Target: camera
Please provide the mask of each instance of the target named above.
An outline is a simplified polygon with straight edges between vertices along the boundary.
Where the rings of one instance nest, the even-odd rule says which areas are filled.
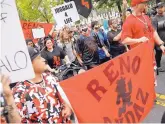
[[[165,20],[161,21],[159,21],[157,26],[158,30],[160,30],[164,29],[165,31]]]

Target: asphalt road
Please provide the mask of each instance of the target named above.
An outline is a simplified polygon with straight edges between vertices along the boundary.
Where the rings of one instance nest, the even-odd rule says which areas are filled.
[[[157,76],[158,86],[156,88],[157,97],[157,101],[154,106],[150,113],[148,115],[143,122],[146,123],[160,123],[161,121],[162,116],[164,111],[165,111],[165,72],[162,73],[162,72]],[[161,62],[162,63],[162,67],[165,68],[165,55],[164,55]]]

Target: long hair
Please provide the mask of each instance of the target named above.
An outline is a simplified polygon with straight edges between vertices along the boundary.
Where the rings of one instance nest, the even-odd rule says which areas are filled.
[[[65,43],[65,40],[68,40],[66,41],[71,42],[70,31],[69,32],[67,31],[62,31],[60,34],[60,41],[61,43]],[[65,34],[66,35],[68,35],[68,39],[65,39]]]
[[[48,40],[52,40],[51,41],[53,40],[49,37],[45,37],[44,40],[44,46],[45,46],[44,50],[47,50],[46,44]],[[54,44],[53,47],[54,49]],[[53,42],[52,41],[52,43],[53,43]]]

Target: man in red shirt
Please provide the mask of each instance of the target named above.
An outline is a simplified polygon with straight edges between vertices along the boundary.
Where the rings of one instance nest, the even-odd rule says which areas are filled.
[[[152,44],[154,48],[154,43],[158,44],[160,48],[163,52],[164,54],[165,50],[164,43],[160,38],[158,35],[157,30],[156,32],[152,26],[152,24],[150,18],[148,16],[144,15],[144,13],[147,7],[147,1],[149,0],[132,0],[131,3],[132,9],[133,7],[133,12],[126,20],[123,26],[122,33],[122,38],[121,38],[123,43],[130,46],[132,48],[136,47],[137,45],[144,42],[149,41],[152,43]]]

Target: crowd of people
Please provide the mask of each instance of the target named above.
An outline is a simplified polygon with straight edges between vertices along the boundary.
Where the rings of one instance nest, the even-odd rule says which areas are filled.
[[[158,71],[165,71],[161,66],[161,60],[162,54],[165,50],[164,44],[165,40],[165,6],[162,2],[157,4],[157,15],[149,18],[145,13],[147,6],[147,0],[131,0],[131,9],[129,8],[125,10],[125,18],[121,19],[115,18],[107,20],[107,24],[106,29],[103,24],[101,24],[97,21],[93,21],[88,25],[77,25],[69,27],[65,26],[60,30],[56,30],[56,26],[53,26],[48,36],[39,39],[36,45],[31,39],[27,39],[26,41],[28,48],[29,54],[31,59],[35,74],[35,78],[27,81],[17,83],[11,91],[9,87],[9,80],[7,76],[2,75],[1,81],[3,85],[4,93],[4,97],[8,107],[8,117],[10,122],[25,123],[68,123],[72,120],[71,116],[74,115],[70,105],[64,100],[60,93],[58,79],[51,73],[59,73],[61,72],[56,72],[61,66],[65,65],[69,68],[72,64],[83,68],[77,73],[82,73],[108,61],[128,51],[137,46],[141,43],[146,42],[150,42],[153,47],[153,56],[154,54],[154,47],[156,51],[156,62],[158,67]]]
[[[60,66],[64,64],[69,64],[73,63],[77,65],[82,66],[88,70],[94,67],[110,60],[110,59],[122,54],[128,50],[127,46],[121,43],[121,25],[119,21],[118,23],[118,19],[113,19],[108,21],[109,30],[107,33],[98,21],[95,21],[91,22],[91,25],[84,25],[74,26],[70,27],[66,26],[62,29],[57,32],[56,28],[53,25],[52,29],[47,37],[39,39],[39,42],[35,45],[32,40],[27,39],[26,41],[27,45],[38,49],[41,51],[41,55],[48,63],[52,71]]]

